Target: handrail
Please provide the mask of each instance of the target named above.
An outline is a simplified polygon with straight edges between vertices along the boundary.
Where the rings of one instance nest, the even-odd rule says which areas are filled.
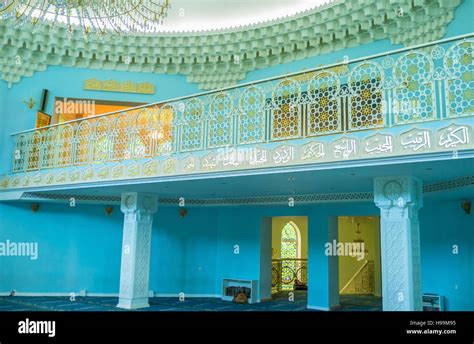
[[[209,150],[212,158],[201,158],[205,170],[221,166],[239,166],[243,162],[252,165],[259,164],[258,157],[247,154],[246,148],[241,151],[222,152],[229,148],[241,148],[245,145],[314,138],[326,135],[332,135],[434,121],[455,119],[474,115],[472,93],[468,92],[473,71],[472,48],[474,33],[419,45],[417,47],[433,46],[429,49],[416,50],[412,47],[319,67],[308,71],[289,74],[258,81],[250,84],[238,85],[217,91],[205,92],[203,97],[193,97],[185,102],[170,101],[151,104],[102,115],[75,120],[16,134],[12,169],[14,173],[44,170],[69,166],[83,166],[96,163],[128,161],[133,159],[166,157],[170,155]],[[334,156],[355,153],[355,146],[334,149]],[[193,162],[192,166],[178,167],[187,173],[196,169]],[[154,161],[146,173],[156,172],[158,162]],[[288,151],[288,155],[277,157],[279,163],[294,153]],[[166,165],[167,174],[175,171],[175,167]],[[326,154],[321,152],[315,147],[314,155]],[[387,149],[393,149],[390,141]],[[335,70],[332,66],[343,66]],[[400,55],[388,56],[396,52]]]
[[[474,32],[471,33],[455,36],[439,40],[406,47],[375,54],[354,59],[321,66],[302,71],[290,73],[249,82],[203,92],[190,95],[178,97],[162,101],[147,104],[119,111],[115,111],[86,118],[78,119],[46,126],[39,129],[35,128],[10,134],[12,136],[23,134],[39,130],[45,130],[49,128],[87,120],[123,113],[125,111],[132,111],[154,106],[156,105],[184,100],[223,92],[234,89],[263,83],[316,72],[322,70],[333,68],[377,58],[423,48],[435,45],[468,38],[474,37]]]
[[[368,264],[370,262],[367,260],[365,260],[364,264],[360,267],[350,279],[339,292],[340,293],[342,293],[357,277]]]

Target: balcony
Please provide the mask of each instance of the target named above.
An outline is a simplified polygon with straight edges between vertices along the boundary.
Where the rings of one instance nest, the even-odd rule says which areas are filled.
[[[473,128],[474,94],[473,33],[452,38],[357,59],[340,62],[306,71],[130,109],[13,134],[12,173],[0,181],[0,188],[16,188],[149,178],[324,163],[333,163],[381,158],[396,158],[438,153],[449,154],[455,158],[465,150],[474,148]]]

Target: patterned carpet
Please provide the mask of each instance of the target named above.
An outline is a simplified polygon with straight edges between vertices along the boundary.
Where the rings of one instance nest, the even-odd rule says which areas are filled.
[[[311,311],[306,308],[307,302],[307,297],[306,292],[302,291],[295,292],[295,301],[288,301],[288,294],[283,294],[275,295],[271,302],[266,302],[254,304],[236,304],[232,302],[224,301],[217,298],[188,298],[184,301],[179,301],[179,298],[161,297],[150,298],[150,307],[138,311],[161,311],[184,312],[215,311],[221,312],[232,311]],[[116,307],[118,300],[116,297],[77,297],[74,301],[70,301],[68,297],[23,297],[19,296],[9,297],[0,297],[0,312],[7,311],[125,311]],[[362,295],[342,295],[340,299],[341,306],[340,310],[345,311],[378,311],[382,309],[381,299],[372,296]]]

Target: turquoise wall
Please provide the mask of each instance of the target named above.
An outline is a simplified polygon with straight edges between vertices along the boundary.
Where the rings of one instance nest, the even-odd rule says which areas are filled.
[[[211,208],[204,208],[188,209],[187,217],[181,218],[178,209],[174,207],[160,207],[154,218],[151,264],[150,288],[160,294],[178,294],[182,292],[186,294],[215,295],[219,292],[215,287],[215,281],[217,261],[217,251],[218,221],[215,210]]]
[[[299,207],[258,207],[190,208],[187,217],[181,219],[175,207],[160,207],[153,227],[150,288],[161,294],[220,294],[221,282],[224,277],[258,279],[260,274],[260,229],[262,218],[274,216],[309,216],[309,280],[310,286],[309,305],[324,308],[334,305],[329,301],[338,297],[328,270],[336,265],[334,259],[324,256],[324,244],[330,239],[332,218],[338,215],[378,215],[378,210],[373,204],[352,204],[348,205],[322,205]],[[103,206],[78,205],[75,209],[64,205],[42,204],[38,213],[32,213],[29,204],[0,204],[0,241],[38,241],[40,245],[40,257],[36,262],[25,258],[0,257],[0,293],[15,289],[21,292],[70,292],[85,289],[93,293],[118,293],[123,216],[117,206],[111,216],[105,215]],[[27,108],[22,101],[32,96],[38,103],[43,87],[50,91],[47,113],[52,111],[54,97],[64,97],[143,102],[154,102],[199,92],[197,85],[187,83],[184,76],[92,70],[56,66],[35,74],[8,89],[6,83],[0,80],[0,174],[9,173],[12,147],[11,133],[34,128],[36,112]],[[474,310],[474,230],[474,216],[464,214],[458,202],[434,202],[426,205],[420,212],[423,292],[438,293],[447,297],[448,310]],[[339,61],[346,55],[351,59],[397,48],[386,39],[365,45],[251,72],[243,82],[247,82]],[[83,81],[91,78],[154,83],[157,91],[154,96],[88,91],[82,90]],[[474,1],[467,0],[456,10],[455,19],[448,27],[446,37],[474,31]],[[453,255],[451,247],[459,244],[459,255]],[[234,245],[239,245],[240,254],[234,254]],[[327,297],[330,290],[333,297]]]
[[[260,279],[260,231],[263,218],[275,216],[308,216],[309,264],[309,292],[308,305],[325,309],[337,305],[337,259],[325,256],[324,244],[331,239],[330,223],[337,215],[354,216],[372,216],[380,214],[373,204],[354,203],[349,207],[345,205],[323,205],[288,207],[253,207],[189,208],[186,218],[180,218],[177,207],[161,206],[154,218],[151,262],[150,289],[161,295],[176,295],[182,292],[188,295],[220,295],[222,278]],[[91,293],[118,293],[123,215],[116,205],[112,215],[106,216],[103,206],[79,205],[74,209],[64,205],[42,204],[38,213],[32,213],[29,204],[14,205],[0,204],[0,241],[39,242],[39,258],[35,262],[26,257],[0,257],[0,292],[8,292],[14,289],[20,292],[78,292],[84,288]],[[437,293],[447,297],[447,310],[474,310],[474,305],[474,232],[468,229],[474,228],[474,216],[465,214],[461,208],[459,202],[431,202],[420,211],[421,237],[422,287],[424,293]],[[459,255],[453,255],[451,247],[455,244],[459,245]],[[239,245],[239,254],[234,253],[234,245]],[[336,274],[331,276],[330,269]]]
[[[104,207],[79,205],[75,208],[71,208],[65,205],[41,204],[39,211],[33,214],[30,203],[12,205],[6,204],[0,204],[0,243],[8,240],[15,242],[38,242],[38,260],[32,260],[28,257],[0,257],[0,290],[34,291],[49,292],[77,292],[82,289],[104,293],[116,292],[119,284],[120,262],[123,217],[119,210],[115,208],[112,216],[106,216]]]
[[[455,13],[455,17],[453,21],[449,24],[447,28],[445,37],[451,37],[456,36],[462,34],[469,33],[474,31],[474,22],[472,16],[474,12],[474,0],[464,0],[462,4],[456,9]]]

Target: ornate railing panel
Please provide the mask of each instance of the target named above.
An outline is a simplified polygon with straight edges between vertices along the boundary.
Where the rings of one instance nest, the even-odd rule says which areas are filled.
[[[308,279],[308,259],[274,259],[272,262],[272,293],[276,293],[287,290],[296,290],[307,289]]]
[[[319,68],[309,71],[212,92],[95,117],[78,120],[16,134],[12,168],[13,173],[127,160],[226,147],[314,137],[329,134],[344,133],[467,116],[474,114],[474,81],[473,42],[472,35],[467,38],[447,40],[413,49],[396,51]]]

